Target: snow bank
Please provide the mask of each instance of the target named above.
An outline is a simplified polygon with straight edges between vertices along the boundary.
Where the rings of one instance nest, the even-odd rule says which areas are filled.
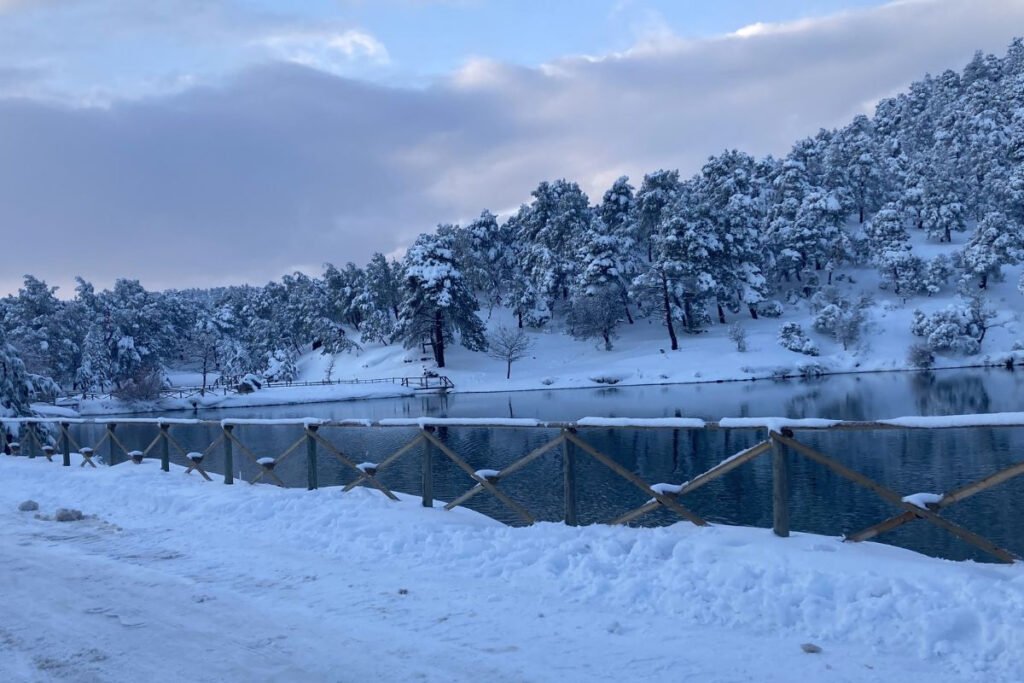
[[[780,540],[764,529],[679,524],[662,528],[571,527],[545,523],[526,528],[509,528],[467,510],[423,509],[417,500],[388,501],[376,491],[303,490],[216,484],[130,464],[94,470],[10,457],[0,459],[0,578],[6,587],[0,672],[6,680],[32,679],[41,660],[81,677],[105,680],[322,680],[344,675],[356,680],[651,680],[861,681],[902,680],[1016,682],[1024,668],[1024,567],[938,561],[898,548],[803,534]],[[15,510],[29,496],[45,515],[68,505],[85,511],[87,518],[52,531],[51,523]],[[800,649],[808,641],[823,650],[813,656]]]

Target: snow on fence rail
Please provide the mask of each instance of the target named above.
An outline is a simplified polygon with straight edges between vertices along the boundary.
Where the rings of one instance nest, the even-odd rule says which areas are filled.
[[[680,501],[685,495],[770,452],[772,461],[773,532],[782,538],[789,535],[790,485],[789,460],[801,456],[868,490],[898,509],[900,513],[845,537],[848,542],[865,541],[915,520],[924,520],[1003,562],[1022,561],[1017,555],[938,514],[944,508],[1024,474],[1024,462],[1019,462],[957,489],[940,494],[924,492],[901,494],[795,439],[795,431],[902,430],[1024,427],[1024,412],[932,417],[907,417],[876,421],[847,421],[776,418],[724,418],[716,422],[690,418],[585,418],[575,421],[545,421],[529,419],[457,418],[365,419],[323,420],[313,418],[205,420],[166,418],[89,419],[51,418],[0,418],[0,423],[18,426],[17,441],[5,445],[5,452],[49,459],[60,454],[64,466],[70,466],[72,450],[84,455],[80,465],[96,467],[92,457],[106,444],[109,464],[116,465],[122,456],[137,464],[157,448],[163,472],[170,471],[170,449],[174,447],[190,464],[186,472],[197,471],[208,482],[211,478],[201,464],[217,448],[223,449],[224,484],[234,483],[234,456],[236,451],[254,465],[257,473],[249,483],[266,479],[280,486],[286,486],[273,470],[305,445],[308,490],[318,489],[318,459],[322,451],[350,470],[354,478],[342,487],[345,492],[363,484],[396,501],[400,499],[376,477],[380,472],[418,447],[421,461],[422,505],[433,508],[433,461],[440,456],[451,461],[466,474],[473,486],[443,506],[448,511],[485,492],[495,497],[529,525],[537,521],[531,513],[501,490],[500,483],[542,456],[561,448],[565,523],[577,526],[577,459],[582,455],[597,461],[650,497],[644,504],[607,522],[626,525],[655,510],[666,509],[699,526],[709,524]],[[679,484],[647,482],[583,439],[580,432],[613,429],[646,430],[764,430],[765,438],[757,444],[727,458],[692,479]],[[500,470],[475,468],[434,433],[440,428],[534,429],[557,430],[557,435]],[[415,428],[416,436],[378,462],[357,462],[322,434],[326,428]],[[258,425],[283,429],[299,428],[298,439],[276,456],[259,455],[235,433],[236,426]],[[143,450],[129,450],[117,434],[118,425],[153,425],[158,432]],[[216,435],[202,451],[187,450],[170,431],[214,427]],[[71,433],[71,425],[105,425],[103,435],[94,446],[80,446]],[[48,425],[54,434],[40,428]]]

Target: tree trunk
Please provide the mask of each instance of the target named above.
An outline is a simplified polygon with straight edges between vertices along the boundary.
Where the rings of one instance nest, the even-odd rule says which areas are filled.
[[[517,310],[518,326],[519,329],[523,329],[523,316],[521,310]]]
[[[750,315],[752,319],[757,320],[758,316],[756,308],[754,305],[749,305],[748,308]]]
[[[438,368],[445,368],[443,324],[442,310],[438,309],[435,314],[433,334],[434,338],[434,350],[435,358]]]
[[[987,287],[988,273],[983,273],[985,274],[982,274],[979,286],[980,289],[987,289]]]
[[[632,325],[634,322],[629,307],[629,297],[625,287],[622,287],[620,283],[620,287],[624,309],[627,318],[628,324]]]
[[[602,335],[604,342],[606,351],[611,351],[612,347],[610,336],[607,330],[602,331]]]
[[[865,216],[865,212],[864,207],[863,205],[859,207],[859,224],[863,224]]]
[[[720,324],[725,324],[726,322],[723,308],[721,303],[717,303],[717,308],[718,316]]]
[[[671,342],[671,350],[678,350],[678,343],[672,320],[671,311],[671,307],[669,298],[667,278],[662,273],[663,297],[663,302],[666,326],[668,330]]]
[[[510,379],[511,366],[512,362],[511,359],[507,359],[507,369],[506,380]]]

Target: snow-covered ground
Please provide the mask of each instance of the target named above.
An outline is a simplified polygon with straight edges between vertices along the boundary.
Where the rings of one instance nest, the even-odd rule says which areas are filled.
[[[832,538],[798,534],[783,540],[762,529],[678,525],[651,529],[539,525],[515,530],[468,511],[424,510],[416,500],[388,501],[374,491],[294,490],[203,482],[177,468],[164,475],[153,462],[96,469],[64,468],[43,459],[0,458],[0,580],[5,589],[0,614],[0,679],[14,681],[248,681],[483,680],[506,681],[644,680],[759,681],[1019,681],[1024,667],[1024,567],[947,562],[876,544],[849,545]],[[78,508],[87,515],[81,522],[49,521],[58,507]],[[16,508],[28,498],[38,501],[42,518]],[[821,653],[806,654],[803,643],[818,645]]]

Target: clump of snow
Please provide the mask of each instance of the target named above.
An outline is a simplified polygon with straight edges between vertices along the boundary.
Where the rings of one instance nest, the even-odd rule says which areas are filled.
[[[500,471],[492,469],[481,469],[474,472],[474,477],[479,480],[490,480],[496,478],[500,475]]]
[[[938,504],[944,498],[943,494],[921,492],[902,497],[902,501],[913,505],[922,509],[927,509],[931,505]]]
[[[274,465],[276,461],[274,457],[262,457],[257,459],[258,464],[264,467],[270,467]]]
[[[987,426],[1024,426],[1024,412],[1003,412],[1005,413],[973,414],[942,416],[910,416],[880,420],[880,423],[894,426],[914,428],[949,428]]]
[[[357,467],[360,470],[365,473],[370,472],[375,472],[378,468],[378,463],[372,462],[363,462],[357,465]]]
[[[693,418],[616,418],[594,417],[585,417],[576,421],[577,427],[626,427],[649,428],[662,427],[660,428],[698,429],[703,428],[706,424],[704,420]]]
[[[186,458],[192,461],[201,461],[203,458],[203,453],[193,451],[186,454]]]

